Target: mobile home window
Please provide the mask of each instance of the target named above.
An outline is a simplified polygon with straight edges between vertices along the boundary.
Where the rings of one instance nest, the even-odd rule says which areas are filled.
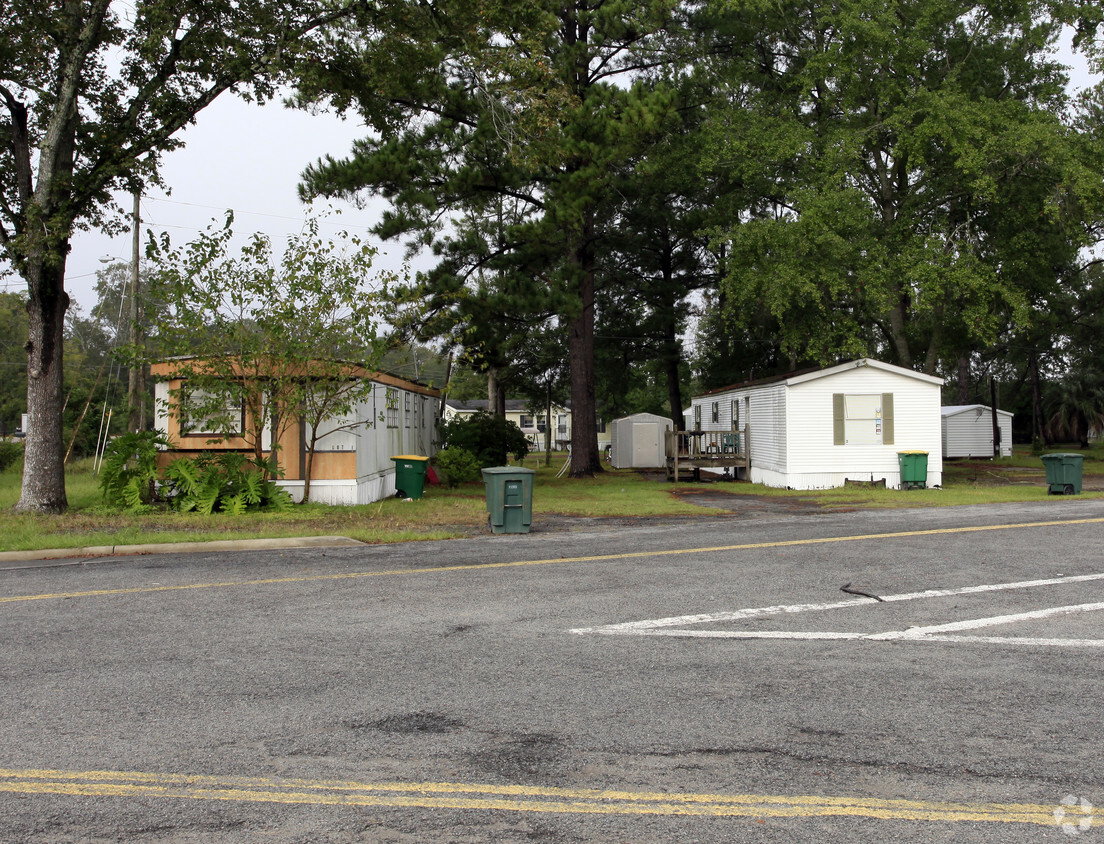
[[[732,430],[738,430],[740,422],[739,404],[739,400],[733,399],[731,402],[731,410]]]
[[[893,393],[881,394],[833,394],[834,444],[841,445],[894,444],[893,407]]]
[[[399,428],[399,402],[398,391],[392,388],[388,387],[385,394],[386,400],[386,424],[387,428]]]
[[[701,405],[694,405],[693,411],[694,429],[697,430],[701,430]]]
[[[244,405],[240,397],[194,388],[180,387],[181,417],[181,435],[186,436],[241,436],[245,430]]]
[[[716,402],[712,402],[711,409],[711,423],[719,423],[719,402],[715,401]]]

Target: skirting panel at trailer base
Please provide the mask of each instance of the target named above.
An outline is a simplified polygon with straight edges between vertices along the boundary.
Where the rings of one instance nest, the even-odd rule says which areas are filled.
[[[357,503],[357,486],[355,480],[312,480],[310,491],[311,502],[330,505],[352,505]],[[279,480],[278,485],[288,491],[296,503],[301,503],[303,496],[304,484],[303,480]]]
[[[381,474],[355,480],[311,480],[311,502],[330,505],[345,505],[368,504],[394,496],[396,490],[395,483],[395,472],[393,470]],[[291,494],[294,501],[298,503],[302,500],[304,483],[300,480],[282,481],[276,482]]]
[[[889,471],[834,473],[811,473],[786,475],[776,471],[762,469],[752,464],[750,482],[762,484],[769,487],[802,490],[831,489],[844,486],[846,480],[859,481],[878,481],[884,478],[888,489],[899,489],[901,484],[899,467]],[[942,485],[941,472],[934,472],[929,469],[926,484],[928,488]]]

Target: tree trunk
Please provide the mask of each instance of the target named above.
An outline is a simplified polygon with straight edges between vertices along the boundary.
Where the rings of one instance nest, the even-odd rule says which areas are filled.
[[[592,476],[603,471],[597,444],[597,426],[594,353],[594,324],[595,314],[594,263],[588,246],[584,245],[575,252],[578,274],[579,313],[571,319],[569,330],[569,357],[571,384],[572,420],[571,445],[571,477]]]
[[[61,513],[67,508],[64,472],[64,445],[62,432],[64,319],[70,300],[64,290],[65,250],[47,260],[27,261],[29,333],[27,345],[27,408],[29,420],[26,435],[21,497],[15,508],[18,512]]]
[[[1041,380],[1039,373],[1038,353],[1032,348],[1029,360],[1029,365],[1031,372],[1032,410],[1033,424],[1032,428],[1033,444],[1046,445],[1046,440],[1043,417]]]
[[[670,416],[677,432],[685,429],[685,418],[682,411],[682,404],[680,378],[680,366],[681,360],[680,347],[677,336],[673,307],[670,307],[664,327],[664,364],[670,410]]]
[[[308,504],[310,500],[310,496],[311,480],[313,472],[313,465],[317,440],[317,428],[316,426],[312,428],[311,441],[305,451],[305,465],[303,475],[304,482],[303,495],[302,499],[300,503],[304,505]],[[302,441],[302,433],[306,426],[300,421],[300,437]]]
[[[907,296],[898,283],[894,283],[891,288],[891,304],[888,316],[891,331],[891,339],[897,358],[897,365],[907,368],[912,368],[912,359],[906,332],[908,305]]]
[[[495,366],[487,369],[488,387],[488,403],[487,412],[493,416],[501,418],[505,418],[505,387],[498,377],[498,370]]]
[[[545,405],[546,413],[545,417],[546,421],[545,434],[545,466],[551,466],[552,434],[552,383],[550,379],[546,389]]]
[[[969,403],[970,388],[969,377],[969,358],[965,355],[961,355],[958,360],[957,393],[958,405],[965,405]]]

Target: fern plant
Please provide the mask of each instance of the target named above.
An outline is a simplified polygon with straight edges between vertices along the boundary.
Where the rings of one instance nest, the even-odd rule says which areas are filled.
[[[157,457],[160,452],[170,447],[168,440],[162,435],[155,432],[135,432],[122,435],[111,441],[105,450],[100,472],[100,487],[105,500],[111,505],[137,510],[150,505],[156,496],[158,477]]]
[[[177,458],[165,468],[165,477],[169,501],[175,509],[210,514],[216,512],[240,514],[250,509],[284,509],[291,501],[290,496],[267,478],[272,468],[267,461],[262,464],[238,452],[224,452],[216,454],[206,454],[191,458]]]

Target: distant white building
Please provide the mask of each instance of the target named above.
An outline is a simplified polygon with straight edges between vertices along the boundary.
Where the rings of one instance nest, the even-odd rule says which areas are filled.
[[[535,412],[529,407],[529,402],[523,399],[506,399],[505,418],[518,426],[529,441],[533,450],[542,450],[545,446],[545,433],[548,427],[549,421],[545,407]],[[557,450],[566,449],[571,440],[571,410],[554,404],[551,409],[551,439],[552,447]],[[487,399],[463,401],[447,398],[444,409],[444,417],[446,421],[456,418],[467,418],[478,412],[487,412],[489,404]]]
[[[941,408],[942,426],[942,443],[944,458],[968,457],[979,457],[990,458],[994,456],[994,435],[992,411],[989,406],[976,404],[972,405],[948,406]],[[1012,424],[1013,416],[1011,412],[998,409],[997,414],[1000,455],[1007,457],[1012,455]]]
[[[768,486],[797,489],[831,488],[844,485],[846,480],[883,481],[891,488],[901,487],[899,452],[920,451],[927,452],[927,487],[942,485],[941,395],[942,379],[866,358],[831,367],[751,381],[715,390],[693,398],[686,427],[697,431],[742,431],[748,441],[750,468],[738,470],[743,477]]]

